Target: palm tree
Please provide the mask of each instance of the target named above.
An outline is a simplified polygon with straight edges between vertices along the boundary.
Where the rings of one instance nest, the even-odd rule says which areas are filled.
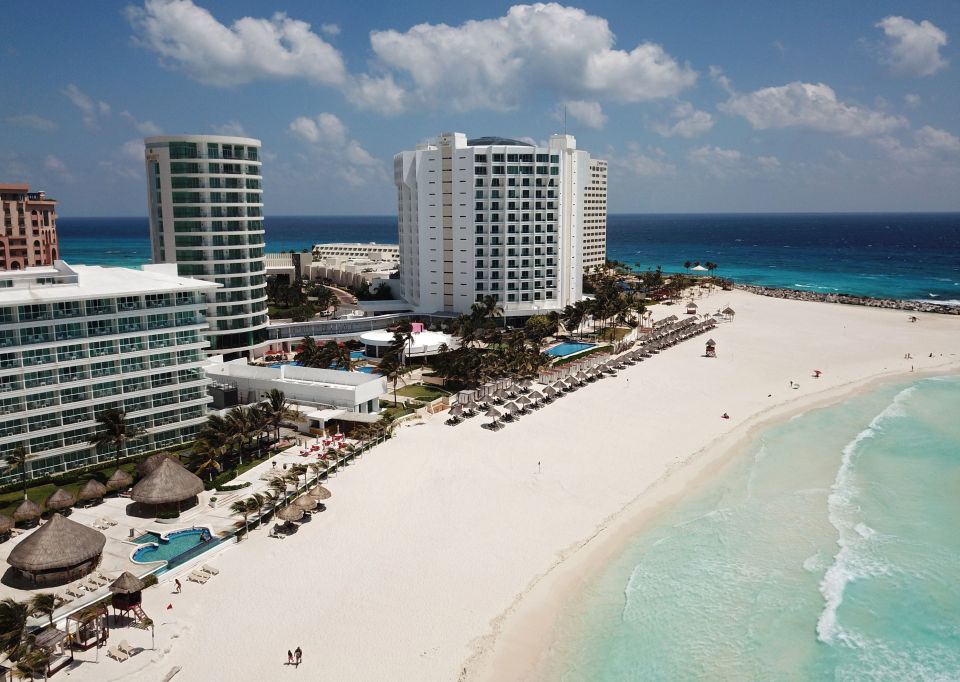
[[[312,337],[308,336],[303,338],[300,345],[297,349],[295,355],[294,360],[304,366],[313,366],[313,361],[316,356],[318,350],[315,341]]]
[[[245,530],[245,534],[249,536],[249,516],[252,510],[249,504],[249,500],[237,500],[231,504],[230,509],[232,514],[240,515],[243,517]]]
[[[264,509],[268,500],[267,496],[261,493],[253,493],[246,501],[248,508],[251,512],[256,514],[258,519],[262,517]]]
[[[285,421],[298,419],[300,415],[287,401],[284,393],[277,389],[271,389],[267,394],[261,405],[269,423],[274,428],[276,440],[279,440],[280,425]]]
[[[268,484],[269,488],[277,495],[275,502],[275,507],[277,503],[285,502],[288,483],[287,479],[281,475],[277,475],[270,480]]]
[[[19,602],[11,598],[4,598],[0,603],[0,651],[7,653],[13,658],[22,645],[24,639],[29,608],[26,602]]]
[[[195,443],[194,448],[194,452],[200,455],[200,463],[194,471],[200,477],[205,471],[210,471],[209,481],[213,480],[213,471],[220,473],[223,469],[221,462],[222,458],[229,452],[230,446],[226,443],[219,445],[205,439],[198,439]]]
[[[688,260],[684,262],[683,266],[688,272],[692,265],[691,261]]]
[[[123,410],[115,409],[108,409],[96,418],[102,430],[95,434],[89,441],[90,445],[110,447],[115,447],[115,462],[118,467],[122,451],[131,443],[142,439],[146,432],[144,428],[127,422],[126,414]]]
[[[56,609],[56,595],[52,593],[37,593],[31,599],[29,603],[29,608],[32,613],[40,613],[48,616],[51,627],[53,623],[52,615]]]
[[[6,467],[3,473],[20,473],[24,499],[27,499],[27,462],[28,454],[26,449],[22,443],[16,445],[13,451]]]
[[[295,464],[290,469],[288,475],[295,486],[299,487],[299,478],[302,474],[304,477],[304,485],[307,485],[307,476],[308,470],[307,466],[300,464]]]

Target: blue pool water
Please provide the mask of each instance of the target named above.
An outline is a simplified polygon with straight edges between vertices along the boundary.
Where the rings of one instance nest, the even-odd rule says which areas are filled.
[[[351,354],[351,359],[355,361],[360,360],[364,358],[364,354],[363,351],[352,351]]]
[[[556,357],[563,357],[589,349],[594,347],[594,344],[565,342],[557,345],[545,351],[546,354]]]
[[[210,533],[207,529],[189,529],[178,531],[170,534],[167,539],[161,539],[157,533],[147,533],[133,540],[136,544],[157,543],[136,550],[133,556],[134,561],[144,563],[159,561],[169,561],[191,550],[201,544],[208,543],[212,540]]]
[[[363,366],[365,367],[360,367],[356,370],[363,373],[371,374],[375,373],[375,369],[377,369],[373,366]]]

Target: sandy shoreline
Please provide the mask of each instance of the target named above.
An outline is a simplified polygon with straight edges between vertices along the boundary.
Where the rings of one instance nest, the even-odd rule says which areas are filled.
[[[156,644],[125,663],[84,664],[68,674],[76,680],[161,679],[175,666],[182,668],[174,680],[269,679],[288,674],[349,680],[420,679],[535,679],[540,653],[550,642],[552,616],[583,579],[621,545],[642,519],[717,469],[724,456],[757,425],[841,397],[873,381],[957,370],[960,318],[920,314],[920,323],[908,323],[904,312],[774,299],[736,291],[717,293],[701,302],[702,311],[732,305],[737,319],[709,333],[717,342],[718,358],[702,358],[704,336],[688,341],[615,376],[585,387],[493,434],[481,428],[477,417],[453,428],[443,425],[444,414],[424,424],[402,427],[397,437],[374,450],[328,482],[333,495],[326,510],[283,542],[268,538],[263,530],[209,560],[221,574],[204,586],[186,584],[182,594],[172,595],[168,584],[145,592],[145,610],[158,621]],[[297,673],[285,666],[286,651],[300,645],[305,659]],[[664,306],[656,317],[683,311]],[[821,379],[810,378],[813,368],[825,371]]]

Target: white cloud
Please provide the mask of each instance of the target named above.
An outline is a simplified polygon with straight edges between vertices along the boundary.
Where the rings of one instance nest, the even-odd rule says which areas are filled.
[[[815,84],[798,82],[793,82],[782,86],[765,88],[746,94],[732,93],[727,101],[718,105],[719,110],[746,118],[754,128],[762,130],[794,127],[804,129],[850,136],[862,136],[886,134],[895,129],[907,125],[907,121],[902,117],[889,115],[838,100],[833,89],[822,83]]]
[[[407,107],[407,93],[394,80],[393,76],[389,74],[379,77],[374,77],[363,74],[351,80],[345,91],[345,95],[350,102],[359,108],[373,110],[385,115],[393,115],[401,113]]]
[[[907,107],[914,108],[919,107],[922,103],[922,99],[920,95],[916,94],[911,94],[909,93],[904,95],[904,102]]]
[[[320,26],[321,32],[328,36],[332,37],[340,34],[341,30],[337,24],[333,23],[325,23]]]
[[[651,148],[645,151],[641,146],[635,143],[627,144],[628,152],[625,156],[618,156],[614,153],[608,153],[608,163],[612,166],[625,174],[645,178],[672,176],[676,175],[676,167],[664,151],[658,148]]]
[[[44,163],[44,168],[58,175],[63,180],[67,182],[72,182],[74,179],[73,175],[69,172],[63,161],[55,155],[50,154],[46,156]]]
[[[929,21],[924,20],[919,23],[900,16],[888,16],[876,24],[876,28],[881,28],[886,36],[882,61],[889,66],[895,74],[913,76],[929,76],[946,67],[948,63],[940,54],[940,49],[948,43],[947,34]]]
[[[223,87],[242,84],[265,78],[303,78],[319,84],[338,85],[346,81],[346,72],[342,57],[337,50],[312,31],[308,23],[292,19],[280,11],[269,18],[242,17],[228,27],[221,23],[207,10],[197,6],[190,0],[146,0],[143,8],[128,8],[127,14],[141,44],[159,54],[163,63],[180,69],[202,83]]]
[[[891,158],[897,161],[906,163],[927,162],[960,154],[960,138],[947,131],[925,126],[913,132],[913,146],[908,146],[894,137],[886,136],[876,140],[877,145],[886,151]]]
[[[215,124],[211,126],[212,130],[218,135],[233,136],[246,136],[246,132],[243,125],[239,122],[235,120],[231,120],[220,124]]]
[[[743,153],[735,149],[726,149],[715,146],[706,145],[689,150],[687,158],[691,165],[701,167],[714,177],[720,179],[736,176],[749,175],[753,176],[776,171],[780,168],[780,161],[774,156],[754,156]]]
[[[126,120],[139,132],[145,136],[153,136],[160,135],[162,132],[161,128],[152,121],[138,121],[129,111],[124,111],[119,114]]]
[[[84,125],[89,129],[94,130],[98,128],[99,118],[110,115],[111,107],[106,102],[100,101],[98,102],[85,93],[75,84],[71,83],[66,88],[61,91],[81,112]]]
[[[468,21],[458,26],[421,23],[404,32],[393,30],[371,32],[371,46],[382,67],[404,77],[412,100],[422,106],[451,108],[458,111],[478,109],[509,110],[534,91],[546,91],[563,99],[590,99],[635,102],[671,97],[696,83],[696,73],[687,65],[681,65],[658,45],[644,42],[630,51],[614,49],[615,37],[604,18],[587,14],[584,10],[553,4],[515,5],[501,18]]]
[[[557,119],[562,120],[565,110],[567,114],[583,125],[589,128],[599,130],[603,128],[607,121],[607,116],[603,113],[601,105],[597,102],[593,101],[575,100],[569,100],[557,106],[554,113]]]
[[[144,161],[145,153],[144,143],[142,139],[132,139],[124,143],[121,147],[120,152],[121,156],[127,159],[142,162]]]
[[[45,118],[37,114],[30,113],[18,115],[9,116],[4,120],[10,125],[37,130],[43,132],[52,132],[58,129],[58,125],[53,121]]]
[[[662,123],[653,125],[653,130],[664,137],[674,137],[693,138],[708,132],[714,125],[714,118],[707,112],[695,109],[692,104],[685,102],[679,102],[674,108],[670,116],[675,120],[671,123]]]
[[[311,145],[309,152],[323,161],[317,168],[332,170],[337,178],[354,187],[366,185],[376,181],[382,182],[388,177],[382,162],[374,157],[356,140],[350,137],[348,129],[335,114],[324,112],[315,117],[299,117],[290,123],[289,129],[292,134]]]

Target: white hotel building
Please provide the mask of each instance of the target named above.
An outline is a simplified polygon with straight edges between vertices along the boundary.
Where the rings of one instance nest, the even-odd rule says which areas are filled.
[[[208,299],[207,316],[210,326],[206,333],[210,341],[209,354],[222,354],[228,359],[247,356],[253,348],[266,342],[267,310],[260,141],[252,138],[207,135],[153,136],[145,140],[146,172],[153,263],[176,263],[180,275],[217,283],[222,286]]]
[[[585,266],[598,262],[601,228],[605,247],[606,165],[600,178],[597,164],[585,150],[578,150],[573,135],[553,135],[544,149],[520,141],[498,138],[467,139],[463,133],[442,133],[434,142],[394,156],[395,183],[398,187],[401,296],[419,312],[468,312],[472,304],[487,295],[495,296],[507,316],[523,316],[558,310],[582,298],[582,275]],[[603,225],[595,216],[601,206],[587,201],[588,191],[599,194],[602,179]]]
[[[173,265],[146,265],[140,270],[68,265],[61,260],[52,265],[0,273],[0,459],[8,461],[18,444],[26,447],[31,477],[68,470],[114,457],[112,449],[97,450],[88,443],[97,430],[97,416],[110,409],[125,410],[129,422],[147,429],[146,437],[130,445],[124,455],[167,447],[191,440],[205,419],[208,380],[202,369],[206,345],[205,295],[211,295],[218,285],[178,276]],[[1,480],[15,480],[20,474],[5,474]]]

